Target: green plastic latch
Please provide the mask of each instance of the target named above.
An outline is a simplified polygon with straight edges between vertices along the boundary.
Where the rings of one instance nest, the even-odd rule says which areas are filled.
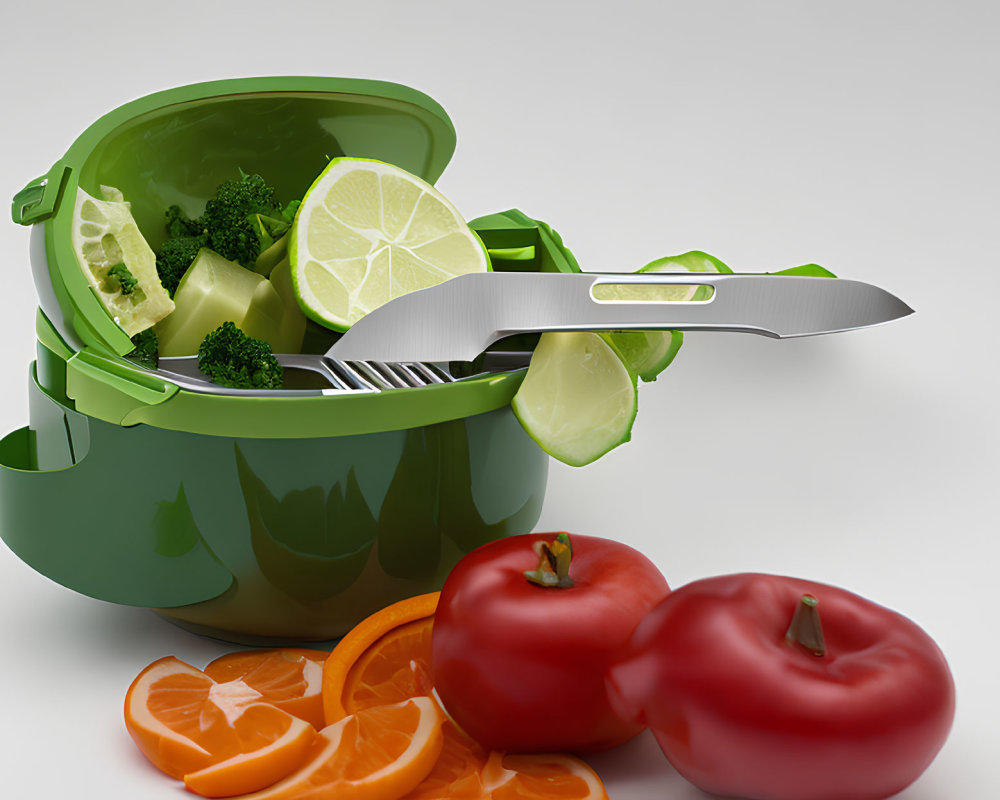
[[[66,390],[68,397],[74,401],[77,412],[120,425],[125,417],[138,408],[161,404],[180,390],[176,385],[162,380],[155,375],[134,367],[121,360],[85,348],[67,360]]]
[[[15,223],[27,226],[45,220],[54,214],[71,168],[62,164],[56,164],[48,174],[32,181],[14,196],[11,208],[12,219]]]
[[[518,209],[510,209],[503,212],[480,217],[469,222],[470,226],[482,240],[490,256],[493,269],[497,271],[531,271],[572,273],[581,271],[577,260],[565,245],[557,232],[545,222],[531,218]]]

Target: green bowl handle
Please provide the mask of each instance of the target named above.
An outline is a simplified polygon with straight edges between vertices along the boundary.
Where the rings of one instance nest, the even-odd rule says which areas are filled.
[[[70,168],[58,161],[47,174],[32,181],[15,195],[12,202],[11,213],[13,221],[18,224],[29,226],[51,217],[56,211]]]

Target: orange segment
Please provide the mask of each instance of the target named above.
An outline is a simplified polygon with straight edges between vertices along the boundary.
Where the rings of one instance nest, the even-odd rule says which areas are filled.
[[[352,713],[379,703],[394,702],[413,696],[426,695],[429,690],[430,662],[430,630],[439,595],[436,591],[399,601],[368,617],[352,629],[336,646],[324,664],[322,683],[322,694],[326,723],[333,723]]]
[[[348,671],[342,696],[345,709],[351,713],[377,705],[396,703],[411,697],[431,694],[433,686],[430,669],[431,657],[431,638],[433,617],[426,617],[403,625],[379,638],[374,645],[369,647]]]
[[[442,729],[444,741],[440,756],[429,774],[411,793],[406,795],[402,800],[478,800],[489,797],[484,787],[481,774],[489,755],[485,750],[457,728],[451,720],[446,720]]]
[[[487,751],[447,720],[444,726],[444,744],[437,762],[426,778],[410,793],[400,800],[608,800],[608,795],[599,777],[586,763],[574,757],[565,755],[512,755]]]
[[[310,723],[317,729],[324,727],[323,701],[321,696],[323,664],[330,654],[326,651],[297,648],[240,651],[228,654],[216,659],[206,666],[204,672],[217,682],[240,680],[260,694],[262,700]]]
[[[608,796],[601,780],[589,766],[579,759],[566,755],[506,755],[494,752],[483,771],[482,780],[491,800],[608,800]]]
[[[347,716],[321,731],[307,761],[299,770],[267,789],[249,796],[247,800],[306,800],[324,798],[343,800],[396,800],[409,792],[427,776],[437,760],[443,745],[442,724],[444,717],[436,703],[429,697],[416,697],[397,704],[372,707]]]
[[[325,737],[345,721],[405,705],[407,697],[433,703],[441,715],[445,714],[435,702],[423,696],[433,691],[431,668],[431,640],[438,593],[403,600],[364,620],[337,645],[324,665],[323,680],[324,705],[328,721],[341,720],[322,732]],[[458,728],[452,720],[445,719],[441,729],[440,753],[422,781],[401,796],[385,794],[362,795],[383,800],[609,800],[601,780],[586,763],[567,755],[510,755],[487,751]],[[309,781],[309,793],[261,794],[261,800],[288,800],[321,796],[318,785],[326,786],[330,797],[347,800],[353,797],[330,789],[326,778]],[[285,782],[304,791],[294,775]]]
[[[207,700],[209,690],[214,682],[200,671],[171,656],[160,659],[143,670],[131,685],[126,695],[124,712],[126,728],[139,748],[156,767],[175,778],[182,778],[184,774],[209,766],[213,761],[213,754],[195,739],[199,736],[201,714]]]
[[[139,748],[156,767],[174,778],[187,778],[193,791],[203,791],[211,797],[259,790],[275,782],[297,767],[316,734],[311,725],[271,705],[261,702],[261,694],[241,680],[217,682],[201,671],[173,657],[166,657],[151,664],[138,675],[127,692],[124,710],[126,728]]]
[[[235,723],[234,729],[245,751],[204,769],[184,775],[184,784],[190,791],[206,797],[227,797],[252,792],[271,785],[293,772],[304,762],[318,734],[310,723],[295,717],[289,717],[287,728],[279,737],[270,742],[262,732],[267,729],[273,716],[264,703],[248,707]]]

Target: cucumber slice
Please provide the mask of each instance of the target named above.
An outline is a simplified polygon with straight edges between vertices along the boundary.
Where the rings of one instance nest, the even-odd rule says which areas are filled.
[[[615,447],[629,440],[637,409],[637,376],[624,360],[608,335],[588,332],[549,332],[541,335],[532,356],[527,373],[512,402],[513,411],[529,435],[549,454],[566,464],[579,467],[591,463]]]

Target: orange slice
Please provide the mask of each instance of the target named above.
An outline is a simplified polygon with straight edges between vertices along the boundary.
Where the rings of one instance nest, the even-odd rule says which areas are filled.
[[[442,729],[444,741],[441,753],[430,774],[410,793],[401,800],[479,800],[489,797],[482,780],[482,771],[487,762],[489,753],[465,734],[450,720],[446,720]]]
[[[407,698],[426,695],[431,692],[430,671],[431,656],[430,641],[433,617],[440,593],[435,592],[399,601],[366,618],[341,639],[324,664],[322,683],[322,698],[327,723],[332,723],[352,713],[381,704],[396,703]]]
[[[237,651],[216,659],[205,667],[204,673],[219,683],[239,679],[262,695],[260,699],[310,723],[318,730],[324,727],[323,701],[321,696],[323,664],[329,655],[328,651],[298,648]]]
[[[434,614],[439,595],[435,593],[403,600],[365,619],[342,639],[327,659],[323,673],[323,702],[328,721],[342,720],[392,707],[384,704],[406,702],[406,698],[419,698],[433,691],[431,667],[431,641]],[[575,757],[560,755],[509,755],[488,751],[461,730],[452,720],[446,718],[441,728],[442,742],[439,755],[424,779],[400,800],[609,800],[601,780],[587,764]],[[300,795],[262,795],[267,800],[289,800]],[[397,800],[386,795],[376,795],[381,800]],[[338,792],[329,795],[342,800]]]
[[[375,706],[344,717],[321,731],[307,761],[299,770],[267,789],[249,796],[247,800],[303,800],[326,798],[341,800],[396,800],[411,791],[426,777],[436,763],[443,744],[442,725],[444,718],[439,706],[429,697],[414,697],[397,704]]]
[[[568,755],[548,754],[512,755],[492,752],[482,774],[482,780],[487,793],[483,796],[496,800],[609,800],[607,793],[598,775],[585,763],[579,759]]]
[[[410,793],[400,800],[608,800],[608,795],[598,775],[584,762],[572,756],[549,754],[509,755],[494,751],[488,752],[447,720],[444,726],[444,744],[437,762],[426,778]]]
[[[141,751],[158,768],[174,778],[187,779],[191,790],[211,796],[222,796],[258,790],[277,781],[299,767],[316,735],[312,726],[288,713],[260,701],[261,694],[238,679],[220,684],[201,671],[173,657],[165,657],[151,664],[136,677],[126,695],[124,711],[126,728]]]

